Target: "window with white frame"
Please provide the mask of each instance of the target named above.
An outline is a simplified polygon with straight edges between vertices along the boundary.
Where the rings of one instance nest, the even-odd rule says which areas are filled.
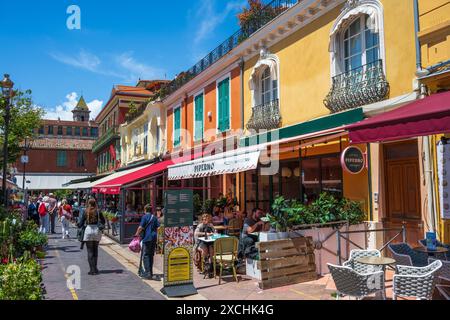
[[[148,130],[149,126],[148,123],[145,123],[143,129],[144,136],[143,141],[143,153],[146,154],[147,154],[148,150]]]
[[[373,63],[380,59],[380,55],[379,34],[368,27],[368,15],[361,15],[354,21],[350,25],[342,34],[343,62],[343,68],[344,72],[359,68],[365,65]]]
[[[260,94],[261,100],[260,100],[262,105],[267,104],[278,98],[278,84],[277,80],[272,80],[272,76],[269,67],[265,67],[263,72],[261,73],[260,88]]]

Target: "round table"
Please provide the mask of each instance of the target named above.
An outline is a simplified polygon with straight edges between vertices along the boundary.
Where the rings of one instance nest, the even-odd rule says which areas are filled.
[[[356,258],[355,261],[362,264],[373,265],[377,265],[382,266],[382,269],[385,274],[386,269],[386,266],[390,266],[395,265],[396,261],[396,260],[391,258],[385,257],[377,257],[371,256],[373,257],[368,257]],[[384,292],[384,300],[386,296],[386,292]],[[386,273],[385,275],[385,282],[386,280]]]
[[[426,247],[421,246],[419,247],[412,248],[415,250],[423,253],[427,253],[429,255],[433,255],[437,253],[438,254],[444,254],[448,252],[449,251],[447,248],[441,247],[436,247],[436,249],[435,250],[431,250]]]

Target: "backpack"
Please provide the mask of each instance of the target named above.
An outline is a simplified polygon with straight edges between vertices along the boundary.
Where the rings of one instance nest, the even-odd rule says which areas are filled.
[[[47,213],[47,209],[45,203],[41,203],[39,206],[38,213],[39,211],[39,215],[40,217],[44,217]]]

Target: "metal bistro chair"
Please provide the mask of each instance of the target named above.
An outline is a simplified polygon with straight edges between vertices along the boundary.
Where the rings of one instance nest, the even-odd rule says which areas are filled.
[[[214,276],[216,277],[217,272],[216,271],[217,263],[220,267],[219,280],[219,285],[221,284],[222,272],[225,267],[232,268],[234,278],[238,283],[238,280],[236,268],[236,264],[238,252],[238,239],[235,237],[218,238],[214,243],[214,249],[213,266]]]
[[[436,287],[441,294],[443,296],[447,299],[445,300],[450,300],[450,297],[448,293],[444,288],[450,288],[450,261],[442,261],[441,259],[442,265],[442,267],[439,272],[438,278],[438,282],[439,282],[436,286]],[[431,256],[428,260],[430,264],[439,259],[431,258]],[[448,284],[443,284],[446,282]]]
[[[412,249],[408,244],[404,243],[399,243],[395,244],[389,244],[388,247],[392,254],[395,260],[397,265],[412,266],[419,267],[428,266],[428,257],[426,253],[419,252]]]
[[[423,267],[418,267],[399,265],[397,267],[397,272],[393,277],[393,300],[396,300],[398,296],[405,297],[414,297],[417,299],[424,299],[431,300],[438,278],[438,271],[442,268],[442,263],[439,259],[427,266]]]
[[[362,274],[375,272],[383,270],[382,266],[370,265],[360,263],[356,261],[356,259],[366,257],[381,257],[380,251],[375,249],[373,250],[363,250],[355,249],[351,251],[349,260],[345,261],[342,265],[349,267],[355,271]]]
[[[449,249],[449,251],[444,254],[444,253],[438,255],[441,256],[446,260],[450,261],[450,245],[445,244],[439,241],[436,241],[437,248],[438,247],[443,247],[447,249]],[[423,247],[427,247],[426,239],[421,239],[423,240],[418,240],[419,244],[423,246]]]
[[[239,237],[243,226],[242,220],[234,218],[230,220],[228,224],[228,235],[231,236]]]
[[[339,295],[345,295],[355,297],[359,300],[371,294],[380,293],[383,299],[386,299],[385,290],[385,275],[383,271],[378,271],[371,273],[362,274],[357,272],[351,268],[346,266],[340,266],[327,263],[337,290],[337,294],[336,299],[339,299]]]

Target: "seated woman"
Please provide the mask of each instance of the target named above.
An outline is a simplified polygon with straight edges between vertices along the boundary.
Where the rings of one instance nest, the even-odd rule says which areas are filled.
[[[211,221],[211,215],[207,214],[203,214],[201,219],[201,223],[197,227],[194,233],[195,244],[194,246],[195,252],[200,252],[202,259],[208,256],[208,262],[211,263],[214,252],[213,242],[208,244],[199,240],[199,237],[204,237],[205,235],[212,236],[214,233],[214,227]]]

